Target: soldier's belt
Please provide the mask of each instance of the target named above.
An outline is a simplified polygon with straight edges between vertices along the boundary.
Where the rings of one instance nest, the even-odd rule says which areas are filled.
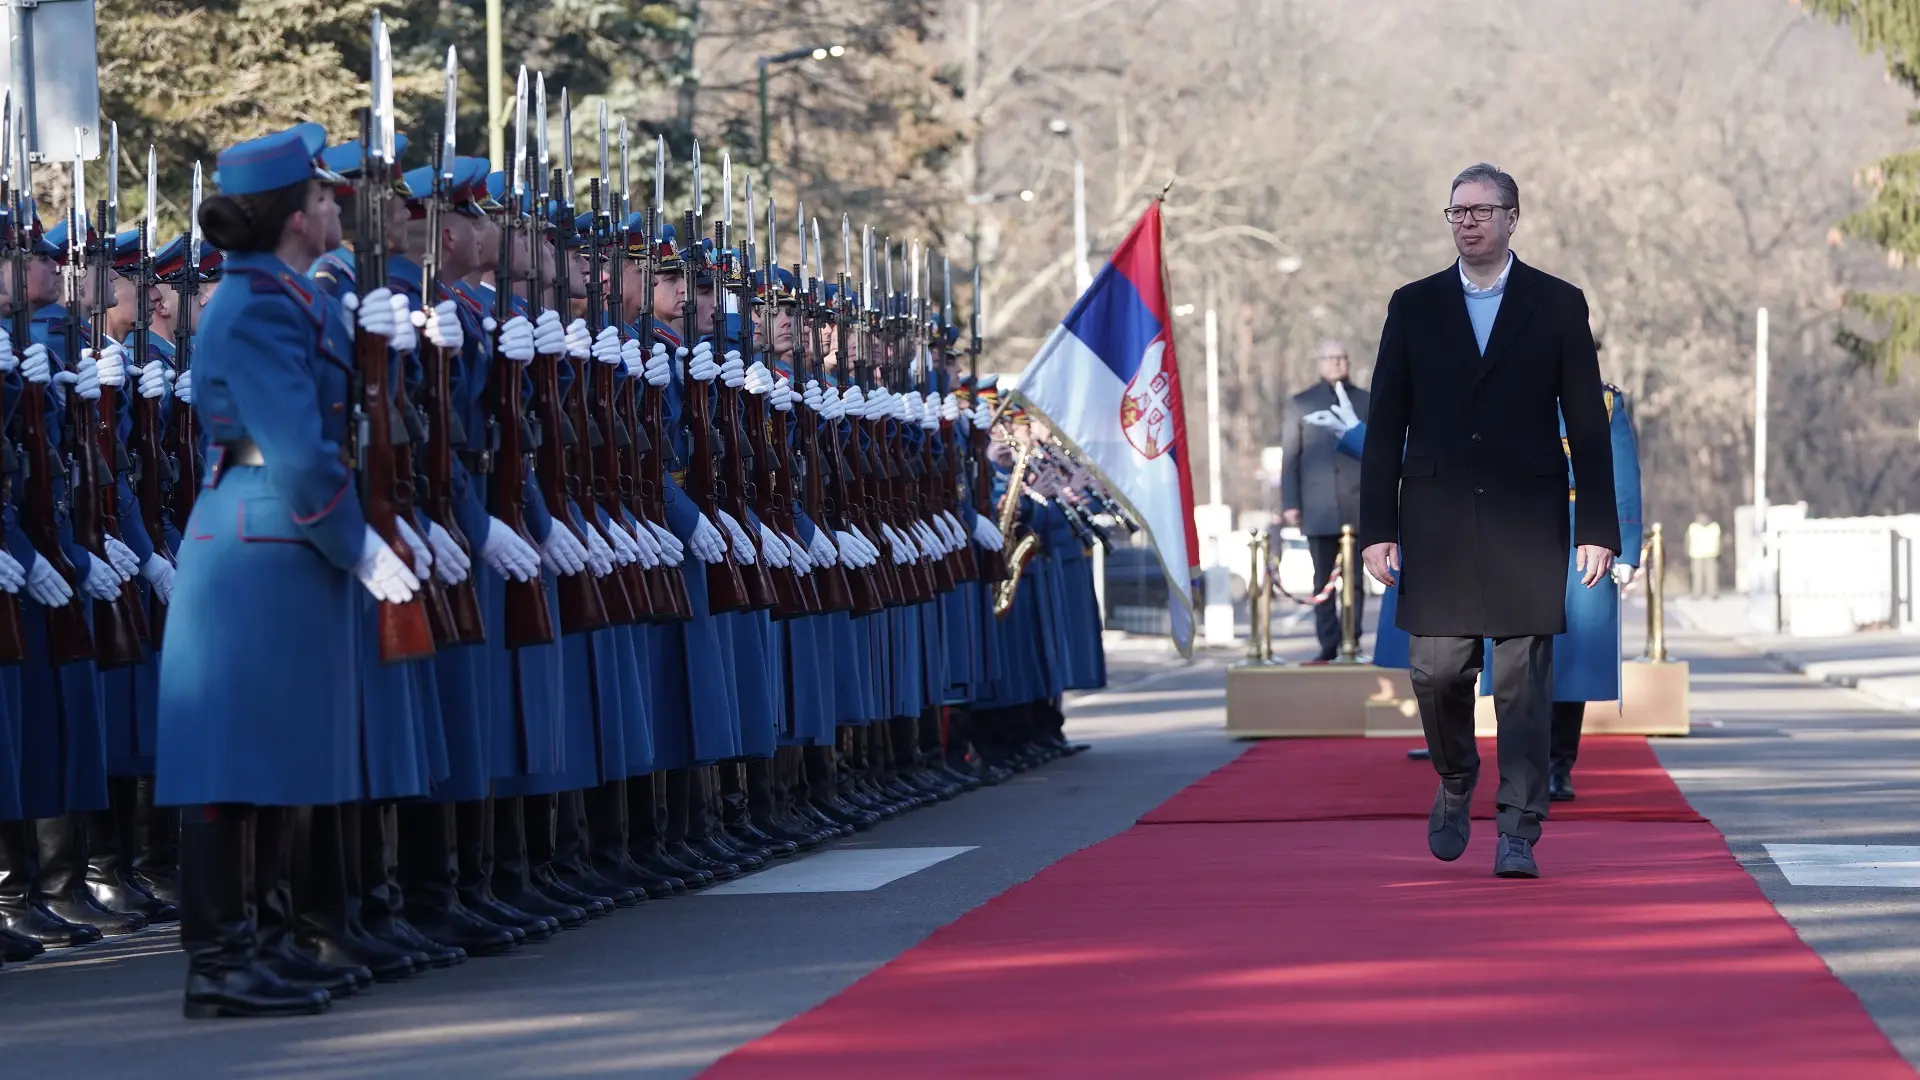
[[[257,444],[248,438],[222,444],[224,451],[224,463],[229,467],[264,467],[264,458]]]

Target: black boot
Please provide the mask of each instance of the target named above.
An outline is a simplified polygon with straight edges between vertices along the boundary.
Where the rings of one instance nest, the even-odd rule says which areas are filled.
[[[39,869],[38,845],[34,822],[30,820],[0,822],[0,854],[4,854],[5,870],[0,875],[0,928],[52,948],[79,946],[100,941],[103,935],[97,926],[72,922],[56,914],[46,906],[37,884]]]
[[[583,908],[551,896],[539,888],[534,878],[522,797],[494,799],[494,818],[495,858],[492,887],[494,895],[512,908],[532,915],[550,917],[562,928],[571,929],[584,925],[589,915]]]
[[[453,805],[445,802],[413,803],[397,808],[401,830],[400,861],[405,920],[429,940],[446,947],[457,948],[474,957],[506,953],[526,938],[524,931],[495,924],[467,908],[459,899],[457,857],[454,847]]]
[[[519,930],[526,940],[543,940],[558,932],[560,925],[557,919],[523,912],[500,900],[492,890],[495,859],[495,817],[491,798],[458,802],[454,806],[455,844],[458,867],[458,891],[461,901],[467,908],[491,922]]]
[[[632,889],[649,898],[661,898],[674,895],[674,884],[660,880],[635,862],[630,854],[631,838],[629,779],[609,782],[583,792],[581,797],[587,825],[587,857],[590,866],[605,879],[624,888]]]
[[[348,996],[373,984],[372,970],[358,965],[343,966],[327,963],[299,947],[295,938],[296,915],[290,874],[293,858],[295,809],[264,807],[255,810],[255,913],[256,955],[260,963],[292,987],[325,989],[333,998]]]
[[[870,830],[880,820],[878,816],[843,800],[839,797],[840,772],[836,748],[820,746],[806,748],[805,758],[811,807],[830,823],[852,832]]]
[[[585,893],[560,878],[554,865],[560,804],[558,796],[528,796],[521,800],[526,823],[526,842],[532,882],[538,889],[557,900],[580,907],[590,918],[605,917],[617,907],[611,898]]]
[[[325,990],[295,988],[259,962],[256,952],[256,932],[252,908],[254,847],[252,807],[224,805],[201,808],[183,827],[181,847],[182,920],[180,941],[189,961],[183,1007],[187,1018],[230,1016],[275,1016],[322,1013],[330,1007],[331,997]]]
[[[178,904],[178,851],[181,822],[179,808],[154,806],[155,777],[148,775],[137,778],[136,790],[135,851],[133,867],[137,878],[150,894],[169,903]]]
[[[824,793],[815,788],[814,770],[808,757],[816,752],[825,753],[825,747],[796,747],[792,763],[792,801],[790,807],[792,818],[800,827],[813,829],[822,844],[855,834],[853,826],[834,819],[816,805],[816,799]]]
[[[362,849],[363,881],[366,887],[361,920],[371,936],[425,958],[429,966],[445,968],[464,961],[467,953],[458,947],[443,945],[424,936],[405,917],[405,901],[398,875],[398,824],[397,805],[393,803],[370,803],[362,809]]]
[[[136,847],[139,777],[113,777],[108,780],[110,809],[86,815],[89,859],[86,874],[87,887],[101,906],[113,910],[138,912],[152,924],[178,921],[177,906],[155,896],[133,871],[133,857]]]
[[[923,714],[919,728],[921,753],[930,770],[945,781],[954,785],[962,792],[971,791],[982,786],[982,782],[976,775],[954,768],[948,749],[950,730],[948,719],[956,710],[948,708],[932,708]]]
[[[585,804],[586,791],[570,791],[558,796],[556,802],[554,872],[564,883],[587,895],[607,898],[619,907],[631,907],[646,898],[643,889],[618,883],[605,876],[592,863],[592,842]]]
[[[688,841],[694,814],[691,770],[683,769],[668,770],[660,774],[655,782],[661,826],[660,846],[657,859],[659,865],[694,888],[705,887],[723,879],[719,868],[693,850]]]
[[[747,770],[748,807],[757,827],[772,838],[792,843],[798,851],[811,851],[827,839],[817,828],[802,823],[793,814],[799,783],[794,766],[801,747],[787,746],[777,749],[774,759],[761,763],[749,762]]]
[[[734,839],[726,830],[726,806],[720,769],[733,767],[729,766],[710,766],[699,769],[695,772],[696,789],[701,796],[705,813],[696,821],[699,839],[695,845],[738,867],[744,872],[757,871],[765,866],[766,859],[745,848],[749,846]]]
[[[656,773],[631,777],[626,783],[628,840],[627,855],[646,877],[650,895],[657,895],[656,888],[665,890],[667,895],[683,894],[694,884],[666,868],[662,860],[664,821],[664,787]]]
[[[301,900],[296,910],[295,941],[306,953],[331,966],[366,968],[376,982],[398,981],[426,969],[428,958],[414,953],[371,937],[361,923],[363,889],[360,876],[359,805],[317,807],[295,818],[295,856],[292,869],[293,891]]]
[[[95,898],[87,885],[87,834],[86,815],[68,814],[37,821],[35,825],[41,867],[39,885],[48,909],[68,920],[96,926],[107,936],[130,934],[146,928],[148,919],[138,913],[107,908]]]
[[[743,822],[776,857],[788,857],[813,846],[811,835],[788,832],[778,821],[782,790],[786,785],[780,782],[780,760],[776,758],[750,758],[741,764],[741,775],[744,792]]]
[[[798,843],[770,835],[763,826],[764,819],[755,811],[756,800],[764,807],[771,806],[771,759],[752,758],[740,760],[718,767],[722,784],[726,831],[738,846],[766,862],[798,853]],[[754,790],[756,781],[762,789],[757,795]]]

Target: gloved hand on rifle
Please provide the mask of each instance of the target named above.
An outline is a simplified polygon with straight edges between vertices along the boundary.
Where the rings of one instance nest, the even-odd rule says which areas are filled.
[[[10,332],[6,326],[0,326],[0,373],[11,373],[18,369],[19,361],[14,352]]]
[[[535,353],[541,356],[561,356],[567,352],[567,335],[557,312],[547,309],[540,313],[533,326]]]
[[[683,348],[677,349],[675,358],[669,359],[667,346],[661,342],[655,342],[649,354],[644,371],[644,377],[650,386],[665,387],[671,380],[672,364],[684,361],[688,352]]]
[[[810,561],[817,566],[833,566],[840,560],[838,548],[826,529],[816,529],[812,540],[806,549]]]
[[[790,382],[784,375],[776,379],[772,392],[769,399],[774,409],[780,412],[792,412],[797,396],[793,390]]]
[[[661,552],[658,542],[650,531],[629,512],[623,510],[619,527],[633,544],[641,566],[649,570],[661,565]]]
[[[422,333],[429,343],[445,350],[458,352],[464,345],[464,330],[458,316],[456,302],[450,299],[441,302],[429,310],[414,313],[413,318],[422,328]]]
[[[605,577],[613,571],[615,564],[614,552],[606,539],[591,522],[581,522],[581,532],[585,539],[588,556],[588,566],[594,577]]]
[[[939,395],[929,395],[923,400],[919,421],[921,427],[928,432],[937,432],[940,427],[942,418],[941,411],[941,401]]]
[[[622,353],[622,346],[618,329],[612,326],[608,326],[601,329],[593,339],[592,350],[592,357],[597,362],[610,365],[623,364]]]
[[[480,546],[480,557],[502,578],[523,582],[531,580],[540,573],[540,557],[531,545],[504,522],[497,518],[489,517],[487,531]]]
[[[974,516],[973,539],[984,548],[991,551],[1000,551],[1004,549],[1005,539],[995,524],[984,514]]]
[[[635,378],[643,377],[646,355],[637,339],[628,338],[621,344],[621,361],[628,375]]]
[[[565,523],[555,520],[550,529],[547,539],[541,549],[543,565],[559,577],[578,573],[587,568],[588,553],[586,547]]]
[[[726,542],[717,528],[705,515],[701,515],[688,545],[695,557],[708,564],[717,564],[726,560]]]
[[[111,601],[118,598],[122,581],[106,559],[96,555],[90,559],[87,572],[82,584],[82,592],[92,599],[102,601]]]
[[[567,355],[573,360],[588,360],[592,354],[593,337],[583,318],[575,318],[566,328],[565,342]]]
[[[641,520],[640,524],[643,530],[653,537],[659,549],[661,561],[667,567],[678,567],[684,560],[686,546],[675,536],[663,527],[650,521]]]
[[[148,582],[156,598],[163,604],[170,603],[170,597],[176,571],[174,564],[157,551],[148,557],[141,570],[141,574]]]
[[[790,566],[791,558],[784,542],[766,525],[760,524],[761,541],[760,554],[765,558],[768,564],[776,568],[786,568]]]
[[[813,565],[806,548],[795,539],[785,534],[775,534],[785,547],[789,558],[789,565],[798,576],[812,573]]]
[[[151,400],[165,399],[171,378],[171,373],[163,362],[156,359],[139,368],[138,391],[143,398]]]
[[[412,569],[417,581],[427,582],[433,565],[433,555],[429,546],[419,535],[405,517],[397,517],[396,524],[400,537],[413,554]]]
[[[892,560],[895,565],[903,565],[912,561],[915,557],[908,553],[908,544],[890,524],[883,521],[880,525],[882,537],[889,545]]]
[[[742,356],[737,350],[727,350],[719,376],[724,385],[732,389],[738,389],[742,387],[745,377],[745,368]]]
[[[809,379],[801,395],[801,399],[811,411],[820,416],[824,417],[826,408],[825,396],[818,381]]]
[[[36,557],[28,569],[25,589],[29,598],[45,607],[62,607],[73,599],[73,590],[67,581],[55,570],[52,562],[44,555],[35,552]]]
[[[922,418],[922,395],[917,391],[911,390],[895,397],[892,411],[895,419],[918,426]]]
[[[850,568],[859,569],[873,565],[875,560],[868,552],[860,539],[850,532],[840,531],[835,534],[841,561]]]
[[[395,332],[394,319],[393,294],[389,289],[382,287],[368,292],[364,296],[350,292],[342,298],[342,305],[355,315],[357,328],[366,333],[391,339]]]
[[[447,530],[440,523],[427,519],[428,541],[432,549],[435,575],[446,585],[456,585],[466,580],[471,568],[471,559]]]
[[[956,395],[948,392],[941,402],[939,412],[940,419],[950,423],[958,421],[960,412],[959,402]]]
[[[406,603],[412,599],[419,589],[419,581],[407,564],[379,535],[373,528],[367,527],[364,533],[362,558],[355,568],[355,576],[378,601],[392,603]]]
[[[402,294],[390,293],[389,299],[393,312],[394,331],[390,338],[390,347],[401,352],[417,351],[419,341],[416,331],[415,315],[409,298]]]
[[[960,522],[952,513],[943,510],[938,513],[938,521],[945,527],[946,534],[954,550],[959,550],[966,547],[968,542],[967,534]]]
[[[97,401],[101,395],[101,384],[99,380],[99,365],[91,355],[91,350],[83,350],[80,359],[72,370],[55,373],[53,377],[56,400],[64,403],[64,388],[68,387],[84,401]]]
[[[973,410],[972,425],[975,431],[985,431],[989,429],[993,415],[993,411],[983,399],[976,402]]]
[[[536,336],[533,324],[524,315],[515,315],[501,325],[498,337],[498,353],[507,359],[517,363],[529,363],[536,355]]]
[[[188,370],[180,373],[174,383],[173,388],[176,396],[180,403],[191,406],[193,402],[192,383],[192,372]]]
[[[867,406],[865,394],[859,386],[852,386],[839,393],[839,408],[834,418],[837,419],[841,416],[849,416],[862,419],[866,413]]]
[[[911,523],[911,527],[921,549],[931,559],[936,560],[945,556],[950,550],[944,538],[940,535],[925,521],[916,520]]]
[[[640,548],[635,542],[630,533],[623,527],[624,523],[614,524],[602,522],[600,528],[613,552],[615,562],[622,566],[638,563],[646,564]]]
[[[757,556],[749,536],[739,523],[726,510],[718,510],[717,513],[731,541],[731,549],[735,561],[741,565],[750,565],[754,563]]]
[[[773,390],[775,383],[772,373],[761,360],[757,360],[744,371],[743,387],[746,391],[757,396],[766,396]]]
[[[104,553],[109,564],[119,581],[123,583],[131,580],[139,572],[140,564],[132,550],[116,537],[106,533],[104,537]]]
[[[719,368],[713,359],[711,342],[701,341],[694,346],[687,367],[687,377],[696,381],[707,382],[713,381],[719,373]]]
[[[22,378],[27,382],[42,386],[48,385],[52,378],[49,352],[43,343],[31,343],[22,352],[21,372]]]
[[[9,554],[0,548],[0,590],[10,594],[18,593],[26,581],[27,571]]]

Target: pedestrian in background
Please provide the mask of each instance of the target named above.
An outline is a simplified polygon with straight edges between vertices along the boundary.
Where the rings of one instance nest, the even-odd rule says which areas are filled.
[[[1347,426],[1366,420],[1370,395],[1348,382],[1350,363],[1346,344],[1331,340],[1322,343],[1316,353],[1320,382],[1290,398],[1282,433],[1282,525],[1298,527],[1308,539],[1314,570],[1313,588],[1316,595],[1326,586],[1337,560],[1342,525],[1359,525],[1360,462],[1337,452],[1338,431],[1305,421],[1308,416],[1326,412],[1354,418]],[[1338,604],[1322,603],[1314,610],[1320,662],[1330,661],[1339,654],[1341,623]],[[1360,617],[1364,616],[1365,589],[1357,590]]]
[[[1703,511],[1698,513],[1687,531],[1687,552],[1691,566],[1691,584],[1690,595],[1694,598],[1717,598],[1719,593],[1718,562],[1721,551],[1721,527]]]

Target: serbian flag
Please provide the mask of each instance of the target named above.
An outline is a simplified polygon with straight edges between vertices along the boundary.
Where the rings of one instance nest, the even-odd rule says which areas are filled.
[[[1015,394],[1053,429],[1102,480],[1107,491],[1124,503],[1145,530],[1167,576],[1173,640],[1183,656],[1190,656],[1194,631],[1192,586],[1198,549],[1191,470],[1163,257],[1161,205],[1155,199],[1020,376]]]

